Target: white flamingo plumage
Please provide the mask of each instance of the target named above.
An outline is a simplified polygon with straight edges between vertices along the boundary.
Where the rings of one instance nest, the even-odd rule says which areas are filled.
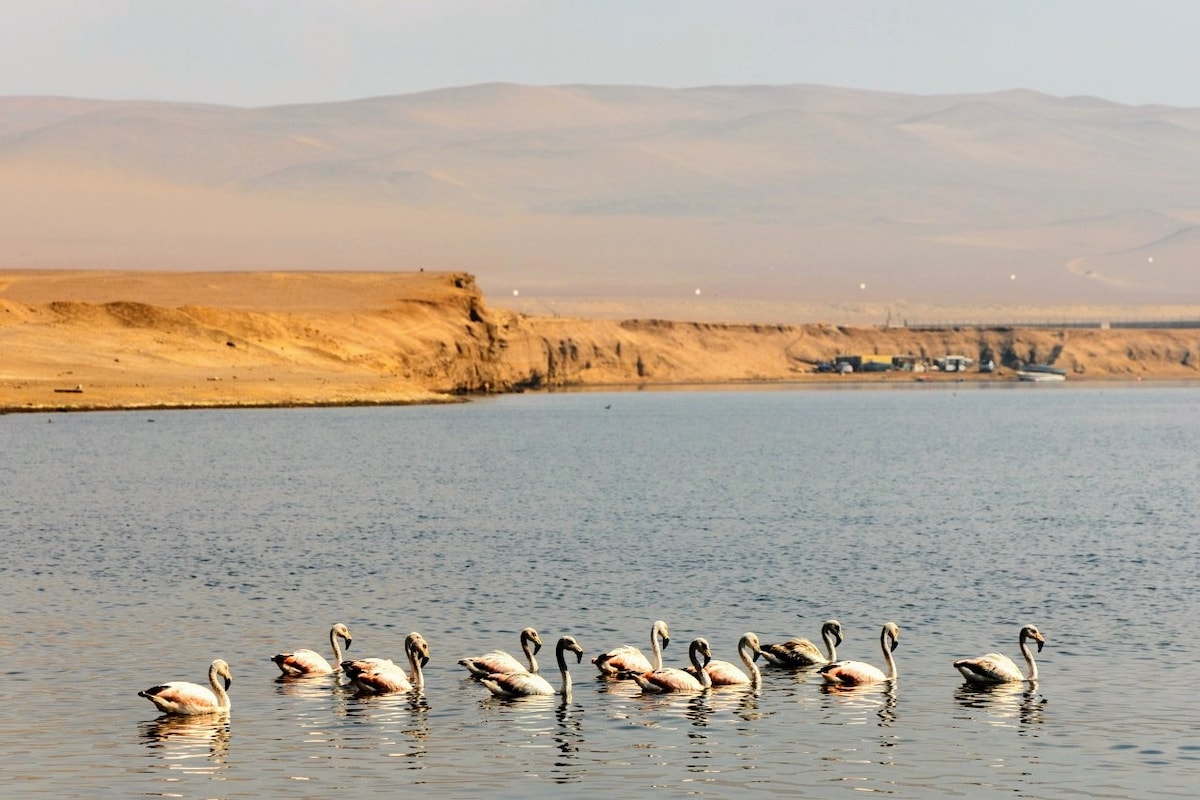
[[[689,659],[694,671],[677,668],[666,668],[629,675],[641,688],[644,693],[698,692],[712,688],[712,679],[704,668],[711,659],[711,649],[709,643],[703,638],[694,639],[689,648]]]
[[[193,715],[228,712],[232,706],[227,691],[232,682],[232,678],[229,666],[224,660],[215,659],[210,666],[208,675],[210,688],[192,682],[182,681],[173,681],[156,685],[139,692],[138,696],[147,698],[163,713],[177,715]]]
[[[533,627],[527,627],[520,632],[520,645],[528,663],[524,664],[505,651],[493,651],[478,657],[459,659],[458,664],[465,667],[474,677],[480,678],[494,674],[505,674],[523,672],[535,674],[540,670],[535,656],[540,650],[542,642],[538,633]]]
[[[662,660],[662,649],[669,644],[670,638],[667,623],[661,619],[653,623],[650,636],[653,660],[649,660],[637,647],[630,645],[622,645],[598,656],[591,661],[603,675],[610,676],[618,676],[630,673],[643,673],[661,669],[663,665]]]
[[[301,649],[288,653],[281,653],[270,658],[279,668],[284,676],[292,677],[324,675],[333,673],[339,669],[342,658],[342,649],[339,642],[344,641],[347,650],[351,646],[352,638],[348,627],[340,622],[331,627],[329,636],[333,654],[332,664],[319,654],[311,649]]]
[[[1026,625],[1021,628],[1019,636],[1019,646],[1026,662],[1028,673],[1024,674],[1008,656],[993,652],[978,658],[954,661],[953,665],[969,683],[980,685],[991,685],[1023,681],[1035,682],[1038,678],[1038,669],[1028,643],[1029,638],[1037,642],[1037,650],[1041,651],[1045,641],[1043,636],[1035,625]]]
[[[803,668],[821,665],[837,661],[836,649],[843,641],[841,622],[831,618],[822,625],[821,633],[826,649],[826,654],[822,653],[812,641],[806,638],[798,638],[779,643],[762,644],[762,656],[769,663],[775,666],[795,668]]]
[[[424,685],[422,669],[429,661],[429,645],[420,633],[412,632],[405,639],[404,650],[412,673],[411,678],[405,672],[403,668],[389,659],[373,658],[343,661],[341,665],[351,683],[363,694],[384,694],[397,692],[420,691]]]
[[[897,668],[892,654],[898,645],[899,637],[899,627],[893,622],[888,622],[883,627],[880,638],[881,649],[888,669],[887,673],[868,663],[857,661],[838,661],[823,666],[819,671],[828,684],[840,686],[858,686],[894,680],[897,676]]]
[[[558,641],[556,648],[556,658],[561,677],[561,687],[557,691],[543,676],[526,671],[492,674],[479,680],[495,696],[505,698],[560,694],[565,698],[571,698],[572,682],[565,656],[566,651],[570,651],[576,654],[578,663],[582,660],[583,650],[573,636],[563,636]]]

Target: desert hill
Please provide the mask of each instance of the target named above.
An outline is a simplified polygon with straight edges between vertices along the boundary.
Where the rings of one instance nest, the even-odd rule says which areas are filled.
[[[1071,380],[1197,379],[1200,331],[1025,328],[919,330],[904,328],[587,319],[531,316],[489,305],[471,275],[464,273],[294,273],[43,271],[2,271],[0,279],[0,410],[359,404],[442,402],[473,393],[517,391],[530,388],[669,386],[739,382],[782,383],[830,381],[913,382],[912,373],[887,373],[845,377],[813,373],[814,365],[839,354],[992,355],[1002,366],[992,375],[970,374],[969,380],[1013,380],[1013,367],[1023,362],[1051,362],[1069,371]],[[956,380],[961,376],[933,374],[927,379]]]
[[[259,108],[22,97],[0,99],[0,269],[366,272],[400,271],[469,272],[489,297],[531,315],[675,318],[707,322],[852,323],[943,318],[963,308],[989,307],[992,319],[1055,309],[1200,308],[1196,228],[1200,219],[1200,109],[1123,105],[1087,97],[1059,98],[1022,90],[978,95],[915,96],[811,86],[664,88],[619,86],[527,86],[492,84],[346,102]]]

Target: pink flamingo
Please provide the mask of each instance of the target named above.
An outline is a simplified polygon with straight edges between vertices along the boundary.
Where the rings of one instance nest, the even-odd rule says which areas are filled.
[[[231,709],[231,701],[226,691],[233,681],[229,666],[224,660],[218,659],[213,661],[209,669],[209,681],[211,688],[187,681],[173,681],[153,686],[138,693],[138,696],[147,698],[163,713],[177,715],[194,715],[227,712]]]
[[[888,670],[886,674],[875,666],[860,661],[839,661],[825,665],[819,671],[828,684],[843,686],[858,686],[894,680],[897,676],[897,669],[892,653],[898,645],[899,635],[899,627],[893,622],[888,622],[883,627],[880,639],[881,647]]]

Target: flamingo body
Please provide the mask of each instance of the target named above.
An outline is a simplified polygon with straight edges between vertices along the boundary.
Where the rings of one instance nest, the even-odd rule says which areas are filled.
[[[653,623],[651,633],[651,642],[653,661],[647,658],[637,647],[630,645],[622,645],[592,659],[592,663],[606,676],[617,676],[633,673],[645,673],[662,668],[662,649],[668,645],[670,640],[668,627],[666,621],[658,620]]]
[[[194,715],[226,712],[230,710],[231,704],[227,691],[232,681],[229,665],[222,659],[212,661],[209,671],[210,688],[186,681],[173,681],[153,686],[138,693],[139,696],[147,698],[163,713],[177,715]]]
[[[420,633],[412,632],[405,639],[405,651],[412,674],[411,678],[402,668],[389,659],[371,658],[342,662],[341,666],[353,685],[363,694],[384,694],[424,689],[422,667],[429,661],[429,646]]]
[[[635,673],[629,676],[640,686],[643,692],[654,693],[700,692],[712,687],[711,676],[703,669],[711,659],[711,649],[706,639],[698,638],[693,641],[689,648],[689,659],[693,667],[692,671],[676,668],[664,668],[642,673]],[[704,660],[699,660],[702,655]]]
[[[565,656],[566,651],[576,653],[578,663],[582,660],[583,649],[572,636],[564,636],[559,639],[556,648],[556,657],[561,677],[561,687],[558,691],[542,676],[525,671],[504,674],[498,673],[481,678],[480,682],[495,696],[505,698],[562,694],[564,698],[570,698],[572,684]]]
[[[331,627],[330,638],[334,658],[333,665],[318,653],[310,649],[301,649],[288,653],[275,654],[271,659],[279,668],[284,676],[290,677],[324,675],[337,671],[342,660],[342,651],[338,640],[344,640],[348,650],[352,642],[352,637],[347,627],[340,622]]]
[[[1035,625],[1026,625],[1020,630],[1019,645],[1026,662],[1028,673],[1024,674],[1008,656],[993,652],[978,658],[955,661],[953,665],[969,683],[980,685],[989,685],[1025,681],[1036,681],[1038,676],[1037,666],[1027,643],[1028,639],[1035,639],[1039,653],[1044,645],[1044,638]]]
[[[458,664],[465,667],[474,677],[480,678],[495,674],[508,674],[525,672],[534,674],[538,673],[538,664],[535,656],[540,650],[542,643],[538,632],[530,627],[523,630],[520,636],[521,649],[526,657],[527,663],[523,663],[505,651],[493,651],[478,657],[459,659]]]
[[[792,639],[782,643],[763,644],[761,650],[763,658],[769,663],[776,666],[794,668],[803,668],[827,664],[837,660],[836,647],[842,643],[842,630],[840,622],[830,619],[823,624],[821,633],[826,647],[826,654],[822,653],[812,641],[806,638]]]
[[[711,659],[703,669],[707,672],[713,687],[726,686],[749,686],[757,688],[761,685],[761,674],[755,662],[761,654],[761,647],[757,635],[752,632],[747,632],[739,639],[737,651],[746,667],[746,672],[729,661]],[[697,678],[693,666],[685,670]]]
[[[839,686],[854,686],[867,685],[892,680],[897,677],[897,668],[892,654],[898,645],[899,627],[893,622],[887,622],[883,628],[880,639],[882,652],[888,668],[887,673],[868,663],[857,661],[838,661],[823,666],[819,671],[826,683]]]

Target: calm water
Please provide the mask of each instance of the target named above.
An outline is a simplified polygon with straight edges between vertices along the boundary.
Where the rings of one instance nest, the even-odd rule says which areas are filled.
[[[425,797],[655,795],[849,797],[862,790],[904,797],[1192,797],[1200,783],[1200,703],[1197,699],[1200,470],[1200,388],[1139,386],[917,387],[904,389],[525,395],[450,407],[17,415],[0,417],[0,589],[4,626],[0,633],[0,783],[9,797],[364,798],[418,788]],[[584,658],[572,700],[495,701],[454,662],[499,647],[515,652],[517,630],[533,624],[549,642],[570,632],[591,656],[625,641],[645,646],[652,620],[666,618],[674,634],[665,660],[682,665],[689,639],[704,634],[729,661],[739,634],[754,629],[766,642],[816,634],[824,618],[840,618],[848,634],[840,655],[880,663],[878,628],[891,618],[902,628],[896,687],[830,695],[809,674],[767,670],[760,695],[725,689],[694,697],[641,697],[626,685],[598,682]],[[349,654],[399,656],[404,634],[419,629],[433,647],[425,695],[357,699],[325,679],[279,683],[270,655],[304,646],[325,651],[332,622],[346,621],[356,638]],[[231,662],[234,709],[226,720],[165,721],[137,691],[168,678],[202,681],[214,656]],[[1038,685],[984,693],[965,690],[950,661],[996,649],[1017,657],[1015,637],[1023,622],[1035,622],[1047,636]]]

